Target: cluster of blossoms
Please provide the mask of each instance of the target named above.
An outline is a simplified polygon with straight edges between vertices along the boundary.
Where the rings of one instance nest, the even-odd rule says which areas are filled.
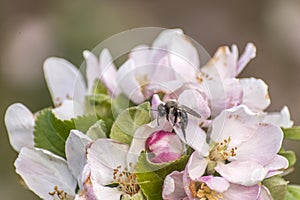
[[[83,55],[86,61],[86,82],[79,70],[66,60],[59,58],[48,58],[44,64],[44,74],[55,107],[45,109],[34,114],[21,103],[12,104],[6,111],[5,121],[11,145],[19,154],[15,162],[16,171],[22,178],[27,186],[42,199],[79,200],[91,199],[127,200],[158,199],[181,200],[233,200],[237,199],[250,200],[267,200],[276,199],[271,190],[274,184],[284,180],[280,177],[293,165],[281,149],[284,134],[282,130],[291,128],[293,124],[287,106],[277,113],[269,113],[264,110],[270,105],[267,85],[261,79],[251,78],[236,78],[249,61],[255,57],[256,51],[254,44],[248,43],[244,52],[239,58],[237,46],[220,47],[209,62],[201,67],[197,50],[180,29],[163,31],[154,41],[151,46],[141,45],[131,50],[127,60],[117,69],[107,48],[103,50],[98,59],[91,51],[84,51]],[[168,102],[173,102],[172,107],[168,107]]]

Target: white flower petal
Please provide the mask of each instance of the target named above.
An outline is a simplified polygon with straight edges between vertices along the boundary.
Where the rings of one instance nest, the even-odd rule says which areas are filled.
[[[236,66],[238,54],[236,45],[233,45],[232,50],[231,52],[228,46],[223,46],[218,48],[218,49],[211,60],[203,67],[201,68],[202,72],[209,75],[209,76],[215,80],[222,79],[231,78],[235,78],[237,74],[236,73]]]
[[[257,162],[264,166],[270,162],[274,157],[281,147],[283,139],[283,133],[281,129],[279,127],[272,124],[260,124],[257,129],[249,140],[244,142],[237,146],[236,156],[233,157],[233,159],[241,161],[245,161],[250,160]]]
[[[33,115],[29,109],[22,104],[18,103],[17,103],[10,105],[5,114],[5,124],[7,129],[10,142],[12,146],[16,151],[20,151],[22,147],[33,147],[34,145],[34,134],[33,136],[34,126],[35,120]]]
[[[201,152],[203,156],[208,156],[208,152],[209,148],[208,144],[206,142],[206,134],[199,126],[199,120],[191,118],[189,118],[189,121],[186,128],[185,127],[184,132],[183,132],[182,128],[176,125],[174,128],[175,131],[181,140],[191,147],[197,151]],[[184,137],[184,133],[185,131],[185,136],[187,137]]]
[[[214,117],[220,114],[220,112],[224,110],[241,104],[243,95],[243,89],[240,84],[238,79],[232,78],[233,79],[215,80],[211,80],[207,81],[207,88],[203,88],[207,90],[206,92],[209,99],[210,100],[211,114]]]
[[[282,170],[288,168],[289,164],[287,159],[285,157],[278,155],[276,155],[265,167],[269,172],[267,176],[268,177],[269,177],[282,173]]]
[[[47,84],[51,94],[54,105],[57,106],[61,104],[64,100],[69,99],[73,99],[83,104],[86,91],[85,83],[83,78],[81,74],[76,67],[69,62],[63,59],[59,58],[52,57],[47,59],[44,63],[44,73]]]
[[[193,152],[189,159],[187,166],[187,170],[189,177],[193,180],[199,180],[201,176],[205,173],[206,168],[208,164],[208,162],[199,152],[195,151],[196,152]]]
[[[125,95],[134,102],[138,104],[143,102],[145,99],[145,98],[141,91],[141,86],[139,83],[136,79],[135,74],[135,64],[133,60],[131,59],[130,59],[124,63],[120,68],[117,73],[117,82],[118,86]]]
[[[92,94],[94,85],[96,79],[99,79],[101,73],[100,70],[99,63],[96,56],[91,52],[87,50],[85,50],[84,52],[83,50],[83,55],[86,61],[86,73],[88,89],[87,92],[88,94]]]
[[[219,174],[230,182],[233,183],[240,184],[246,186],[251,186],[256,184],[263,180],[266,177],[267,171],[263,166],[255,162],[247,161],[240,162],[238,161],[234,161],[228,164],[218,163],[215,169]]]
[[[270,104],[271,103],[268,92],[268,87],[266,83],[260,79],[250,78],[242,78],[244,79],[240,79],[240,83],[243,89],[243,104],[247,105],[251,110],[255,112],[259,112],[267,108]]]
[[[40,197],[47,200],[51,200],[54,198],[48,193],[53,191],[55,186],[57,186],[59,190],[63,190],[70,195],[75,195],[75,190],[77,184],[69,169],[65,160],[45,150],[36,149],[32,149],[25,147],[22,148],[18,157],[15,162],[16,171],[23,179],[28,187]]]
[[[265,114],[266,115],[262,114],[262,122],[267,123],[272,123],[278,126],[285,128],[289,128],[293,126],[293,121],[291,121],[290,114],[289,110],[287,106],[284,106],[280,112],[267,113]]]
[[[221,177],[209,176],[203,176],[198,179],[200,182],[204,182],[209,188],[216,191],[220,193],[222,193],[228,189],[230,185],[230,183],[228,181]]]
[[[237,69],[237,74],[235,75],[238,75],[245,67],[251,59],[255,58],[256,54],[256,48],[253,43],[248,43],[245,48],[245,50],[243,54],[241,55],[239,60],[238,61],[236,69]]]
[[[91,176],[93,180],[97,180],[98,184],[104,185],[111,184],[113,180],[113,169],[116,169],[120,165],[123,169],[128,166],[127,160],[128,145],[123,144],[107,139],[98,139],[92,144],[90,148],[87,149],[87,160],[89,167],[91,170]]]
[[[210,115],[210,109],[208,105],[207,99],[199,92],[195,90],[189,89],[190,90],[186,90],[182,93],[180,95],[178,99],[178,101],[180,104],[185,106],[192,110],[194,112],[198,113],[198,114],[203,120],[207,119]],[[192,114],[188,112],[191,116]],[[195,117],[197,117],[196,115]]]
[[[86,147],[92,140],[87,136],[81,132],[77,130],[71,130],[71,131],[67,139],[65,149],[66,147],[66,153],[67,163],[73,175],[77,178],[80,188],[82,188],[81,177],[82,172],[84,167],[86,163]]]
[[[113,96],[117,96],[119,93],[120,92],[118,87],[117,86],[117,71],[113,61],[113,59],[108,49],[103,49],[103,51],[101,52],[99,60],[100,64],[100,72],[101,70],[100,78],[112,95]]]
[[[199,59],[197,50],[187,36],[184,35],[182,30],[178,29],[171,29],[160,32],[160,34],[155,40],[152,45],[152,49],[154,49],[151,56],[151,60],[159,60],[164,56],[168,55],[170,59],[170,63],[172,67],[176,72],[177,78],[186,80],[191,81],[195,80],[199,65]]]
[[[150,59],[149,56],[151,51],[149,46],[145,45],[140,45],[131,50],[130,55],[129,53],[129,58],[134,60],[134,64],[135,63],[137,67],[142,66],[149,64],[153,64]]]
[[[175,171],[168,175],[167,175],[164,181],[162,195],[163,199],[170,200],[181,200],[185,197],[187,196],[184,189],[183,180],[183,172],[182,172]]]
[[[256,132],[258,128],[259,120],[257,116],[245,106],[242,105],[240,106],[225,110],[217,117],[213,120],[212,124],[212,128],[211,139],[215,142],[221,142],[230,137],[230,146],[234,147],[244,142],[249,140]]]
[[[234,200],[238,199],[249,200],[257,200],[258,194],[259,196],[260,189],[259,185],[250,186],[246,186],[235,184],[231,184],[228,190],[223,193],[223,196],[222,200]]]
[[[62,120],[69,120],[73,118],[75,118],[80,115],[83,115],[84,113],[84,109],[83,105],[73,100],[71,100],[67,99],[63,101],[62,105],[59,106],[53,109],[52,111],[55,115],[58,118]]]

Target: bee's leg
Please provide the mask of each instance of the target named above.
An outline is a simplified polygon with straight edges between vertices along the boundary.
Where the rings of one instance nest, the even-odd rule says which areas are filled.
[[[180,113],[176,111],[173,113],[174,117],[173,126],[175,126],[177,122],[178,118],[178,113],[180,116]]]
[[[159,122],[160,116],[158,114],[157,119],[157,125],[159,126],[160,125]]]
[[[186,140],[186,136],[185,127],[183,123],[180,123],[182,131],[184,138],[185,142]]]

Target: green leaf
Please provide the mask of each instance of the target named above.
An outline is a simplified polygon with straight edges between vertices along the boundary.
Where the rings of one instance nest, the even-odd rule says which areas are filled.
[[[285,200],[296,200],[300,199],[300,186],[298,185],[288,185],[287,187],[287,191],[286,195]]]
[[[88,115],[79,116],[79,117],[72,119],[74,124],[75,128],[80,131],[86,133],[90,127],[98,121],[98,117],[97,116],[92,114],[88,114]]]
[[[296,140],[300,140],[300,126],[294,126],[296,127],[286,128],[282,128],[282,129],[284,133],[284,137],[285,139]]]
[[[74,123],[71,121],[62,121],[55,117],[51,110],[47,109],[46,109],[42,111],[41,111],[36,120],[34,130],[34,139],[35,147],[36,147],[48,150],[55,154],[59,155],[60,156],[65,157],[65,142],[68,136],[69,136],[70,130],[75,128]]]
[[[100,116],[100,118],[105,117],[112,117],[112,115],[111,104],[112,100],[110,96],[105,94],[96,94],[94,95],[86,96],[85,99],[85,109],[86,113],[92,114]]]
[[[149,123],[151,119],[150,114],[150,102],[146,102],[142,104],[141,105],[128,108],[120,113],[113,124],[111,129],[110,138],[111,138],[118,141],[123,143],[130,144],[132,140],[134,134],[137,129],[138,128],[143,125]]]
[[[289,163],[289,167],[293,167],[291,166],[295,165],[296,161],[296,157],[295,152],[291,151],[290,150],[286,151],[282,149],[281,149],[278,154],[285,157],[287,159]]]
[[[102,80],[97,79],[94,81],[93,90],[93,94],[107,94],[107,89],[101,81]]]
[[[115,118],[124,110],[134,105],[124,94],[121,94],[116,97],[117,98],[112,99],[112,112]]]
[[[274,200],[281,200],[285,199],[286,192],[287,190],[287,186],[288,182],[283,179],[282,177],[278,176],[273,176],[273,177],[266,179],[263,181],[263,185],[265,185],[269,190]]]
[[[106,125],[104,121],[102,120],[100,120],[98,121],[89,128],[86,134],[93,140],[95,140],[99,138],[106,138],[108,133],[107,132]]]
[[[184,170],[189,158],[189,156],[184,156],[177,160],[170,163],[159,164],[151,163],[148,159],[147,153],[143,152],[142,152],[140,156],[136,167],[137,171],[137,179],[140,187],[147,200],[158,200],[162,199],[162,189],[164,180],[167,175],[176,170],[180,171]]]

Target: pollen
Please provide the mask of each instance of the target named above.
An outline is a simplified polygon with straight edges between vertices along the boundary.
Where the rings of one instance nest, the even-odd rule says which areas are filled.
[[[138,193],[140,188],[139,187],[137,180],[137,178],[136,173],[132,172],[129,172],[133,170],[128,170],[128,168],[126,167],[122,169],[122,167],[120,166],[116,167],[118,168],[113,169],[113,183],[118,183],[118,189],[126,194],[130,195],[131,196]],[[132,164],[130,164],[130,168],[132,168]]]
[[[75,198],[69,195],[63,190],[59,190],[58,186],[54,186],[54,188],[53,192],[49,192],[49,196],[50,194],[53,198],[53,200],[71,200]]]
[[[199,182],[191,181],[189,187],[190,190],[193,198],[196,199],[196,198],[202,200],[219,200],[223,198],[223,196],[222,194],[215,191],[208,187],[205,183],[201,182]]]
[[[231,140],[229,136],[228,139],[224,139],[222,142],[218,142],[215,147],[214,147],[210,153],[210,159],[215,161],[219,161],[221,160],[225,161],[226,160],[230,157],[232,157],[236,156],[237,147],[235,147],[229,148],[230,139]]]

